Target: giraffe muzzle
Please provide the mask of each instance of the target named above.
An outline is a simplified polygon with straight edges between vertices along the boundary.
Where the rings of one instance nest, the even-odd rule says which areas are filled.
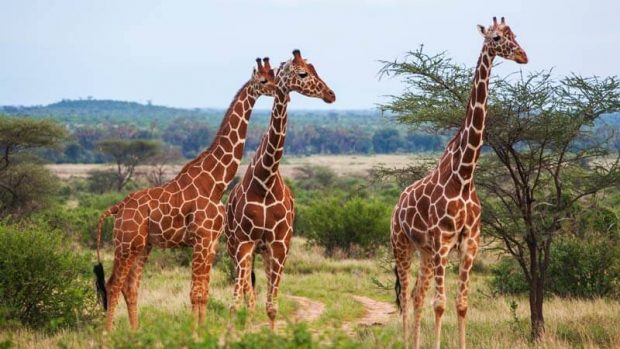
[[[336,96],[333,90],[329,89],[325,94],[324,92],[323,101],[330,104],[336,101]]]
[[[528,58],[526,54],[523,50],[519,50],[515,55],[515,62],[519,63],[520,64],[524,64],[528,63]]]

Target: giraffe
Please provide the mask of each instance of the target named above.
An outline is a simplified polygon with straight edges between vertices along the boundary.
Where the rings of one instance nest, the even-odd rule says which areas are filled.
[[[284,265],[293,235],[294,201],[290,188],[285,184],[279,171],[279,163],[283,153],[287,123],[287,107],[290,91],[295,91],[310,97],[320,98],[327,103],[333,103],[336,97],[334,93],[318,75],[312,64],[308,63],[302,58],[299,50],[293,50],[293,59],[281,64],[276,74],[277,91],[274,100],[270,124],[241,182],[234,187],[229,197],[227,208],[226,234],[228,251],[236,265],[236,280],[234,290],[234,301],[230,311],[235,311],[240,303],[240,298],[245,295],[248,306],[253,310],[255,303],[252,266],[254,253],[262,253],[268,280],[266,309],[270,322],[271,329],[275,329],[275,318],[278,310],[276,299]]]
[[[249,120],[254,103],[262,95],[274,96],[276,89],[274,72],[257,59],[257,65],[250,78],[237,93],[226,114],[210,147],[186,164],[176,177],[163,185],[149,188],[129,194],[126,198],[103,212],[99,219],[97,229],[97,256],[99,264],[95,266],[98,289],[104,307],[107,311],[106,330],[111,331],[115,310],[121,291],[127,304],[131,329],[138,328],[137,305],[139,284],[143,268],[153,245],[165,248],[184,246],[193,246],[192,269],[192,279],[190,295],[195,325],[204,322],[211,269],[215,254],[216,245],[223,228],[225,213],[224,205],[220,201],[224,191],[236,172],[241,159]],[[112,274],[106,285],[99,254],[102,222],[110,215],[114,215],[114,264]]]
[[[468,288],[469,274],[478,249],[480,233],[480,203],[474,186],[473,175],[480,153],[487,109],[488,84],[493,60],[496,55],[524,65],[528,61],[526,53],[518,44],[513,33],[502,18],[499,24],[494,16],[492,25],[488,28],[478,25],[478,29],[485,39],[475,72],[471,95],[467,105],[464,123],[449,143],[437,166],[423,178],[416,181],[402,192],[393,213],[391,227],[391,242],[396,262],[395,266],[397,302],[402,312],[404,343],[408,347],[407,292],[412,255],[416,250],[420,255],[420,269],[412,294],[414,314],[413,331],[413,347],[417,349],[419,345],[421,310],[431,277],[434,276],[436,288],[433,303],[435,317],[435,349],[440,347],[441,322],[446,302],[444,283],[448,253],[452,250],[458,251],[460,259],[456,308],[458,317],[459,347],[465,349],[465,322],[468,305]]]

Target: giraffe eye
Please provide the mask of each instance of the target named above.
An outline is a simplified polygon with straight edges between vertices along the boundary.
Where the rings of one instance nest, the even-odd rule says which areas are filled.
[[[498,35],[497,35],[493,37],[493,39],[496,43],[497,42],[502,38]]]
[[[307,74],[309,73],[305,72],[302,71],[298,73],[298,76],[303,79],[304,78],[305,78],[309,75]]]
[[[265,84],[269,81],[266,79],[261,79],[260,82],[261,84]]]

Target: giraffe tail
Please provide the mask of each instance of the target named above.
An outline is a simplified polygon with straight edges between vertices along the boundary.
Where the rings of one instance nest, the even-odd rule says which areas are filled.
[[[255,258],[256,254],[254,253],[252,258],[253,258],[252,262],[251,277],[251,283],[253,290],[255,287],[256,280],[255,269]]]
[[[100,246],[102,227],[104,220],[109,216],[118,212],[119,206],[118,204],[111,207],[102,213],[99,218],[97,225],[97,242],[96,246],[97,252],[97,257],[98,263],[94,266],[93,271],[96,276],[96,285],[98,297],[102,304],[103,308],[107,311],[107,294],[106,290],[104,269],[100,259]]]
[[[401,285],[398,272],[396,265],[394,268],[394,272],[396,277],[395,285],[394,287],[396,295],[396,304],[401,314],[402,314],[402,306],[400,302]]]

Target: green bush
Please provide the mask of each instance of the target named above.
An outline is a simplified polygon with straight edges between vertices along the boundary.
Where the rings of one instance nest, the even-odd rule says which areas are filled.
[[[96,308],[96,299],[92,283],[91,261],[87,256],[75,253],[64,241],[62,232],[33,224],[18,226],[1,224],[0,229],[0,307],[0,315],[4,318],[0,323],[16,320],[27,326],[43,328],[50,330],[74,325],[92,316]]]
[[[547,274],[546,289],[548,293],[564,297],[590,298],[595,297],[620,297],[620,245],[611,242],[607,239],[593,237],[587,240],[571,237],[565,237],[554,242],[552,246],[550,265]],[[492,277],[490,281],[491,287],[499,293],[506,294],[526,293],[529,289],[521,268],[514,259],[506,257],[492,268]]]
[[[350,255],[355,255],[356,249],[360,249],[364,254],[369,254],[378,247],[386,245],[389,241],[389,230],[391,206],[375,198],[363,198],[359,197],[347,198],[341,198],[336,195],[319,200],[315,200],[305,207],[301,207],[298,212],[297,230],[309,238],[310,242],[325,248],[327,255],[331,255],[340,250]]]
[[[516,294],[528,292],[529,286],[524,276],[522,269],[512,257],[504,257],[499,262],[491,268],[491,272],[492,276],[490,282],[492,289],[502,294]]]
[[[593,238],[586,241],[576,238],[565,238],[555,242],[552,252],[552,258],[549,269],[549,291],[555,295],[585,298],[615,296],[620,296],[620,245],[603,238]]]

